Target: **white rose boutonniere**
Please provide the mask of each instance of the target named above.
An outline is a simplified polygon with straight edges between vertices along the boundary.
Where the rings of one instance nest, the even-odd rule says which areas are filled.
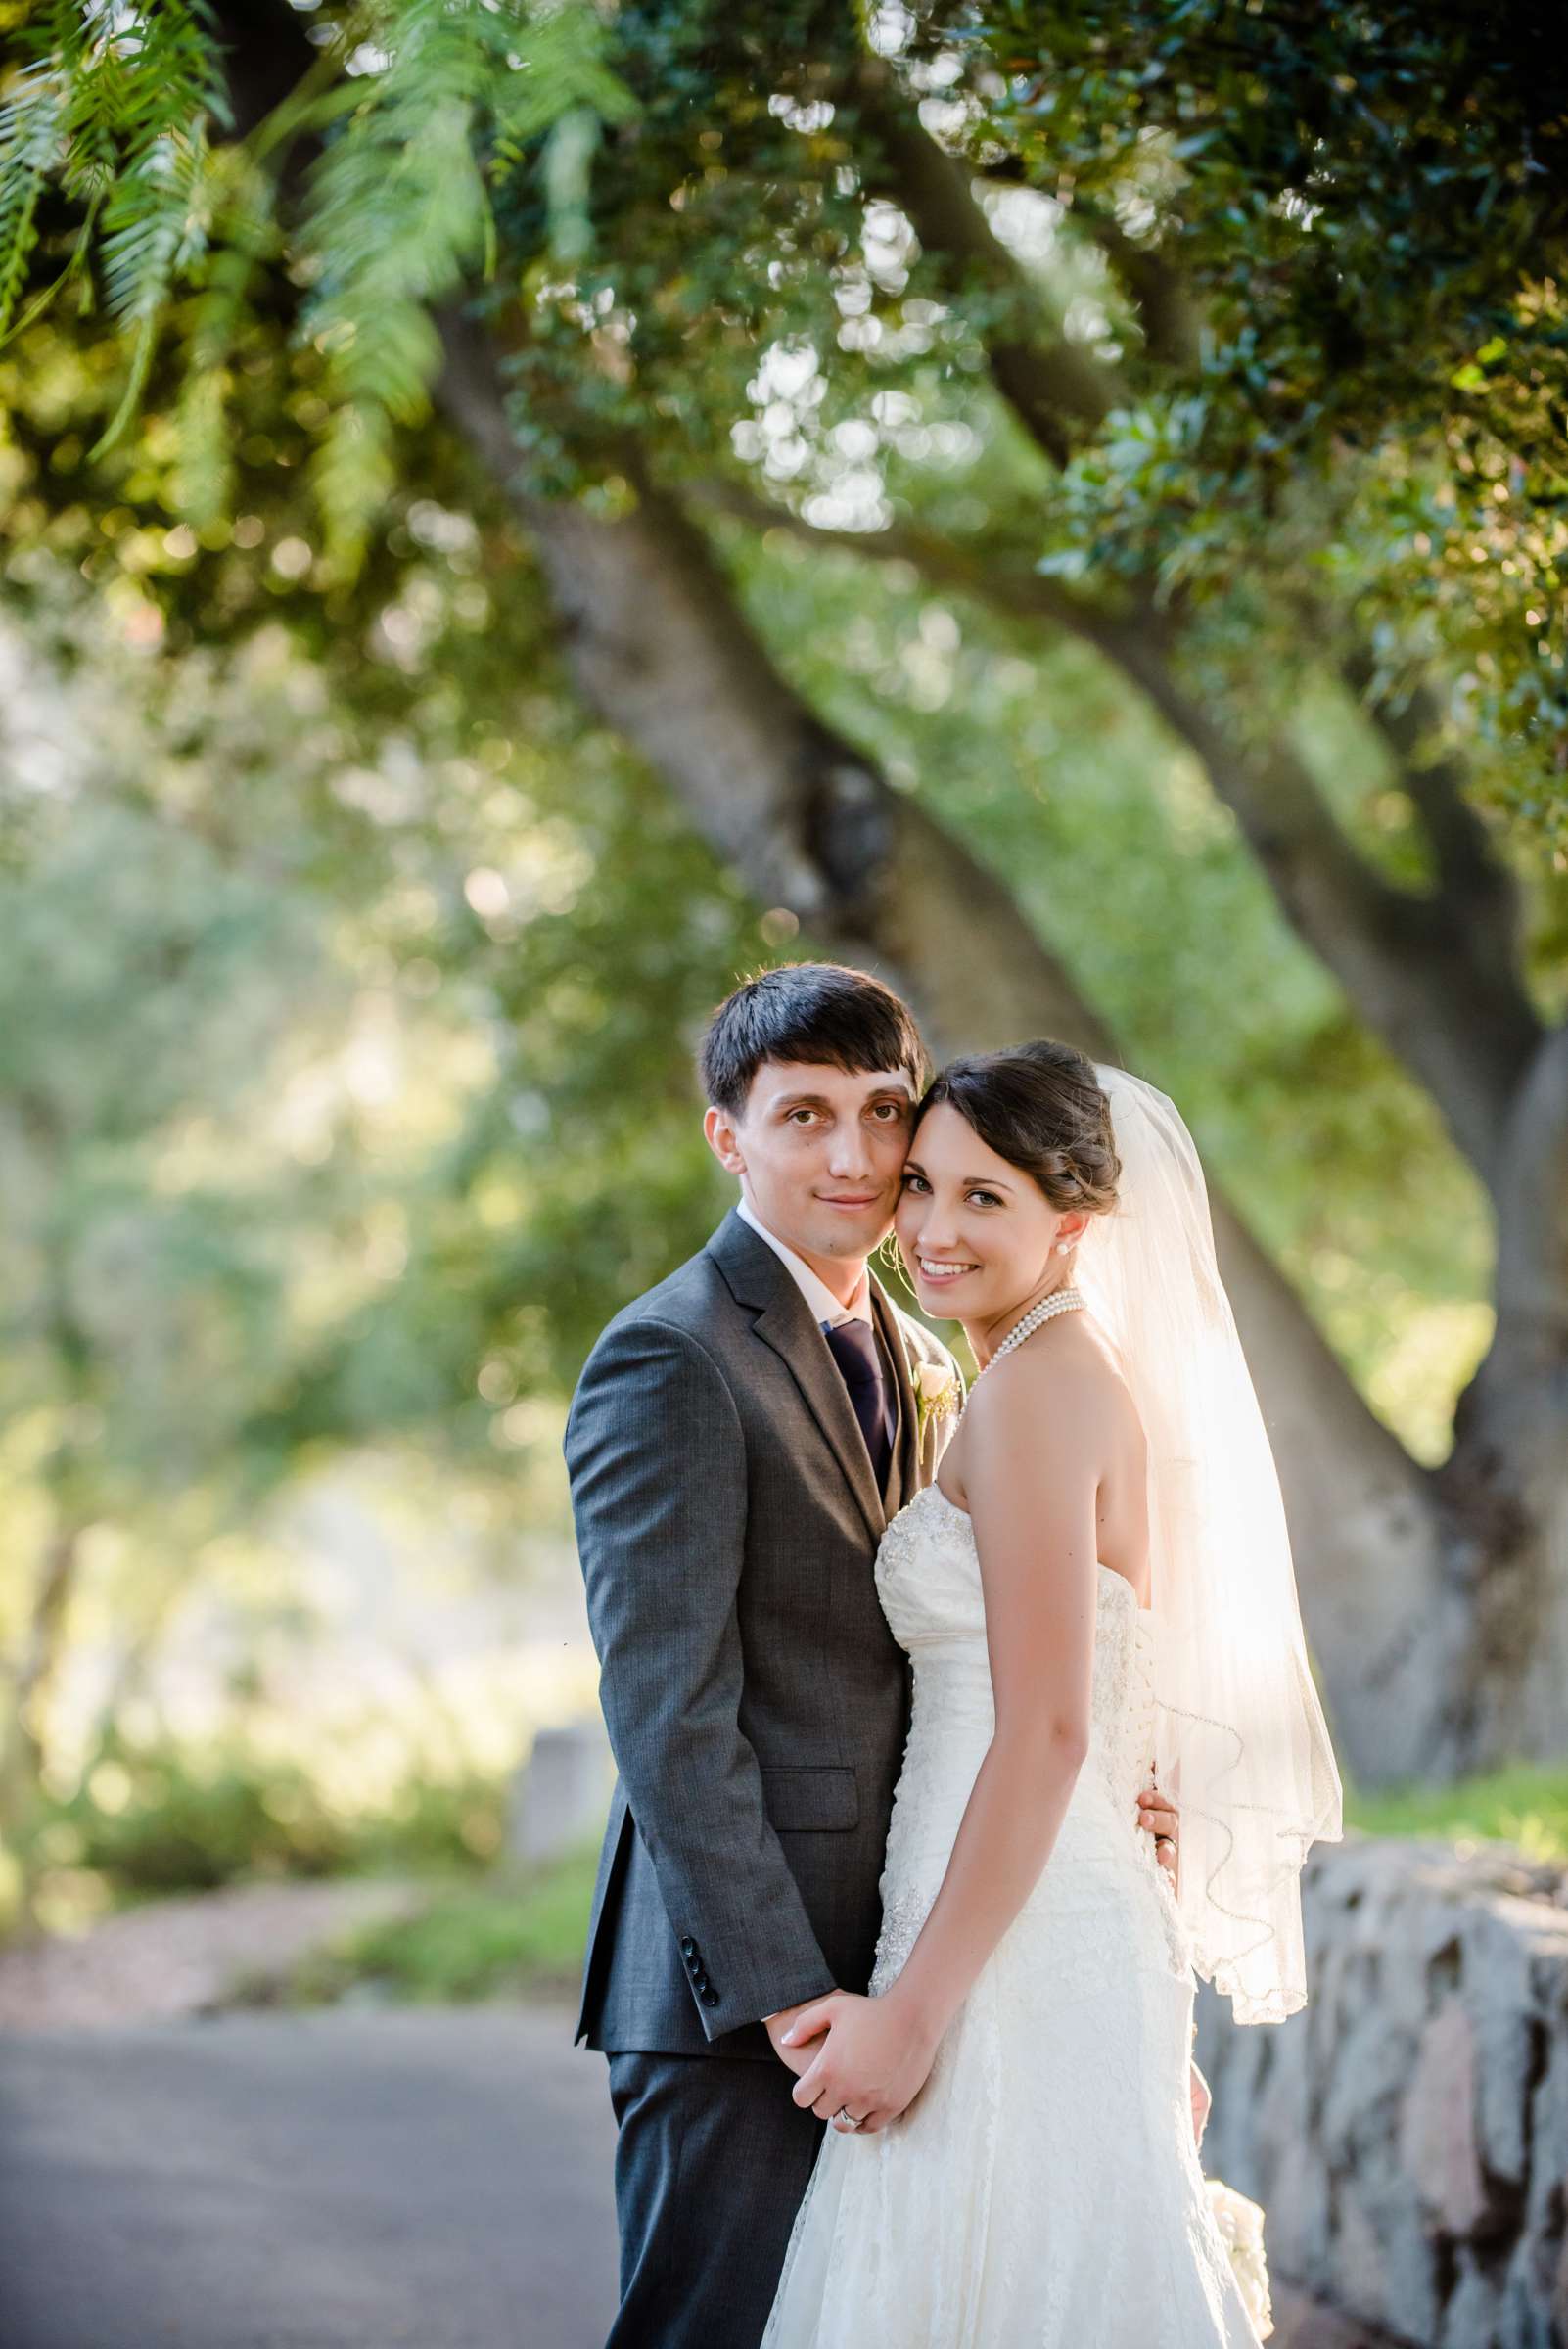
[[[918,1412],[918,1436],[922,1445],[928,1428],[933,1421],[940,1422],[955,1414],[959,1407],[959,1382],[952,1368],[943,1364],[923,1363],[916,1367],[914,1382]]]

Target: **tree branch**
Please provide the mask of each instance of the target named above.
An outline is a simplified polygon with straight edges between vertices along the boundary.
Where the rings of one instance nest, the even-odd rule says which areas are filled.
[[[1135,308],[1146,353],[1152,359],[1184,371],[1195,370],[1200,360],[1199,319],[1186,283],[1166,253],[1136,242],[1111,215],[1076,189],[1067,209],[1067,218],[1102,250]],[[1031,187],[1034,183],[1021,156],[1010,154],[967,165],[971,179],[1001,187]]]
[[[1361,1016],[1433,1096],[1460,1149],[1490,1184],[1495,1181],[1513,1088],[1541,1034],[1515,981],[1504,994],[1475,985],[1466,928],[1449,897],[1422,898],[1393,886],[1367,864],[1337,825],[1304,760],[1279,738],[1256,752],[1242,748],[1179,683],[1164,616],[1150,612],[1117,613],[1044,576],[1003,548],[966,546],[903,524],[879,532],[826,531],[745,489],[709,484],[695,493],[704,504],[750,523],[876,560],[906,560],[937,584],[992,606],[1011,622],[1038,621],[1072,633],[1115,666],[1197,758],[1218,797],[1231,810],[1292,926],[1341,983]]]
[[[1568,1025],[1545,1036],[1522,1083],[1502,1140],[1503,1188],[1499,1204],[1496,1328],[1492,1347],[1455,1406],[1453,1451],[1437,1474],[1436,1487],[1452,1528],[1448,1583],[1462,1595],[1466,1627],[1466,1670],[1454,1680],[1462,1700],[1455,1726],[1462,1749],[1496,1755],[1554,1749],[1546,1740],[1560,1740],[1561,1693],[1568,1657],[1568,1626],[1561,1603],[1564,1430],[1568,1422]]]
[[[971,188],[968,174],[925,129],[881,60],[867,59],[857,70],[851,94],[876,153],[861,162],[866,187],[886,193],[907,215],[939,280],[954,298],[984,297],[995,307],[996,323],[986,339],[991,373],[1021,420],[1054,466],[1069,462],[1076,429],[1098,426],[1126,394],[1113,371],[1064,335],[1042,335],[1038,297],[1014,259],[994,234]]]
[[[1439,893],[1456,943],[1461,942],[1478,984],[1497,996],[1499,1009],[1518,1024],[1522,1037],[1540,1036],[1535,1016],[1519,981],[1522,909],[1517,883],[1497,851],[1486,824],[1465,797],[1466,760],[1445,738],[1444,716],[1435,691],[1422,679],[1402,692],[1377,683],[1377,666],[1369,651],[1354,652],[1343,666],[1344,677],[1387,746],[1403,788],[1417,810],[1433,853]]]
[[[1496,1339],[1476,1383],[1498,1378],[1508,1382],[1516,1410],[1527,1394],[1550,1405],[1550,1417],[1559,1434],[1568,1410],[1568,1027],[1567,1023],[1545,1036],[1520,1086],[1503,1137],[1504,1211],[1499,1218]]]
[[[939,1053],[1049,1032],[1098,1055],[1118,1057],[1102,1023],[1024,917],[1011,892],[781,679],[702,538],[669,495],[646,489],[633,511],[610,520],[533,497],[520,480],[495,351],[475,322],[447,314],[439,403],[506,490],[541,555],[565,624],[568,656],[585,700],[664,775],[704,835],[735,866],[761,903],[788,905],[825,945],[883,974],[910,995]],[[1284,1279],[1219,1195],[1213,1196],[1218,1244],[1265,1401],[1300,1540],[1304,1606],[1352,1754],[1371,1776],[1419,1768],[1436,1694],[1408,1627],[1426,1620],[1436,1536],[1428,1479],[1369,1410]],[[1375,1577],[1364,1568],[1368,1540],[1380,1560]]]
[[[1129,604],[1120,612],[1037,570],[1025,554],[993,537],[954,538],[902,521],[869,532],[811,525],[794,510],[766,499],[738,481],[711,476],[678,483],[678,496],[687,505],[762,530],[781,530],[805,543],[837,549],[873,561],[904,561],[928,581],[1013,616],[1024,615],[1094,643],[1114,640],[1120,627],[1134,622],[1139,628],[1164,633],[1163,616]]]
[[[1166,253],[1136,242],[1110,216],[1080,194],[1074,196],[1068,219],[1082,226],[1105,255],[1133,303],[1148,359],[1185,373],[1196,372],[1201,356],[1198,313],[1185,281]]]
[[[1511,961],[1512,922],[1499,920],[1499,881],[1472,817],[1440,771],[1421,771],[1405,759],[1406,783],[1432,825],[1443,884],[1428,899],[1394,888],[1360,856],[1333,819],[1302,759],[1280,738],[1253,753],[1238,746],[1182,691],[1173,670],[1169,636],[1162,642],[1144,622],[1097,629],[1091,640],[1136,683],[1202,761],[1217,792],[1233,812],[1293,927],[1343,983],[1369,1023],[1432,1094],[1460,1149],[1493,1187],[1511,1088],[1540,1038],[1540,1029]],[[1025,274],[992,233],[961,166],[926,132],[885,65],[876,60],[862,72],[863,114],[893,193],[916,228],[929,261],[954,285],[973,279],[994,292],[1003,323],[988,346],[992,379],[1046,455],[1061,465],[1072,451],[1069,424],[1096,425],[1121,394],[1112,378],[1048,328]],[[1374,716],[1385,729],[1423,731],[1418,703]],[[1492,898],[1483,921],[1477,890],[1485,881]]]
[[[762,902],[789,905],[828,946],[886,974],[910,994],[939,1051],[1052,1032],[1103,1056],[1112,1048],[1102,1025],[1023,916],[1011,893],[801,699],[777,673],[702,537],[671,498],[646,486],[630,513],[608,519],[531,493],[511,428],[498,344],[455,304],[438,317],[445,352],[437,400],[533,539],[553,591],[572,667],[587,703],[661,772],[715,849],[731,860]],[[1447,1682],[1434,1683],[1425,1647],[1410,1632],[1428,1621],[1442,1534],[1429,1480],[1370,1411],[1278,1271],[1216,1194],[1216,1239],[1268,1416],[1294,1524],[1303,1600],[1351,1764],[1371,1778],[1413,1772],[1426,1760]],[[230,2],[229,13],[264,40],[269,27]]]
[[[1516,984],[1504,997],[1476,986],[1465,926],[1444,896],[1424,897],[1397,888],[1374,871],[1340,830],[1303,759],[1279,736],[1253,752],[1241,749],[1180,686],[1161,650],[1132,637],[1123,645],[1124,666],[1201,760],[1217,793],[1231,809],[1292,927],[1341,982],[1357,1010],[1432,1096],[1458,1147],[1496,1194],[1503,1172],[1499,1147],[1513,1092],[1541,1034]]]

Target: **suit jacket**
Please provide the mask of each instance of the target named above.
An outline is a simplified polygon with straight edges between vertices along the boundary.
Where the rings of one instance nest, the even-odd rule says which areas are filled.
[[[592,1350],[573,1401],[565,1447],[605,1716],[619,1773],[597,1874],[576,2036],[603,2050],[774,2056],[759,2018],[836,1987],[866,1989],[880,1922],[879,1885],[893,1796],[908,1728],[909,1672],[877,1599],[872,1563],[889,1517],[933,1476],[952,1419],[919,1425],[913,1378],[924,1363],[956,1370],[945,1348],[872,1282],[873,1314],[896,1377],[899,1420],[886,1492],[879,1491],[841,1373],[787,1266],[732,1212],[702,1252],[614,1318]]]

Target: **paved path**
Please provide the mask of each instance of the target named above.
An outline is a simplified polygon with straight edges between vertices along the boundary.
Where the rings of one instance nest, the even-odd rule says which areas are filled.
[[[463,2011],[238,2015],[130,2028],[0,2034],[0,2340],[7,2349],[599,2349],[614,2306],[613,2131],[602,2059],[571,2047],[565,2011]]]
[[[0,2344],[11,2349],[600,2349],[614,2307],[613,2130],[602,2060],[571,2047],[566,2010],[338,2010],[303,2014],[241,2014],[95,2030],[0,2031]],[[1278,2291],[1273,2349],[1371,2349],[1370,2334]]]
[[[421,1885],[381,1878],[248,1884],[156,1901],[105,1917],[80,1937],[41,1936],[0,1946],[0,2030],[113,2026],[195,2015],[237,2003],[232,1994],[237,1977],[283,1984],[300,1958],[346,1931],[419,1911],[428,1897]]]

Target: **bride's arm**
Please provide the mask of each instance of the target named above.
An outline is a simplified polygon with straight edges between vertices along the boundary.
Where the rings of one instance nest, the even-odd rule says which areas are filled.
[[[839,1993],[799,2018],[803,2041],[830,2022],[825,2046],[793,2094],[827,2119],[842,2106],[873,2129],[902,2110],[923,2083],[946,2027],[1038,1879],[1051,1852],[1088,1745],[1095,1611],[1096,1501],[1099,1479],[1093,1385],[1046,1360],[1018,1360],[1014,1374],[978,1393],[965,1423],[963,1474],[981,1565],[995,1717],[994,1732],[970,1795],[937,1899],[896,1983],[877,2001],[849,2000]]]
[[[1066,1811],[1088,1745],[1095,1613],[1096,1499],[1099,1479],[1093,1407],[1082,1382],[1039,1360],[979,1399],[992,1408],[975,1414],[963,1466],[981,1568],[995,1719],[994,1732],[970,1796],[936,1902],[890,1997],[921,2019],[936,2044],[1042,1872]]]

